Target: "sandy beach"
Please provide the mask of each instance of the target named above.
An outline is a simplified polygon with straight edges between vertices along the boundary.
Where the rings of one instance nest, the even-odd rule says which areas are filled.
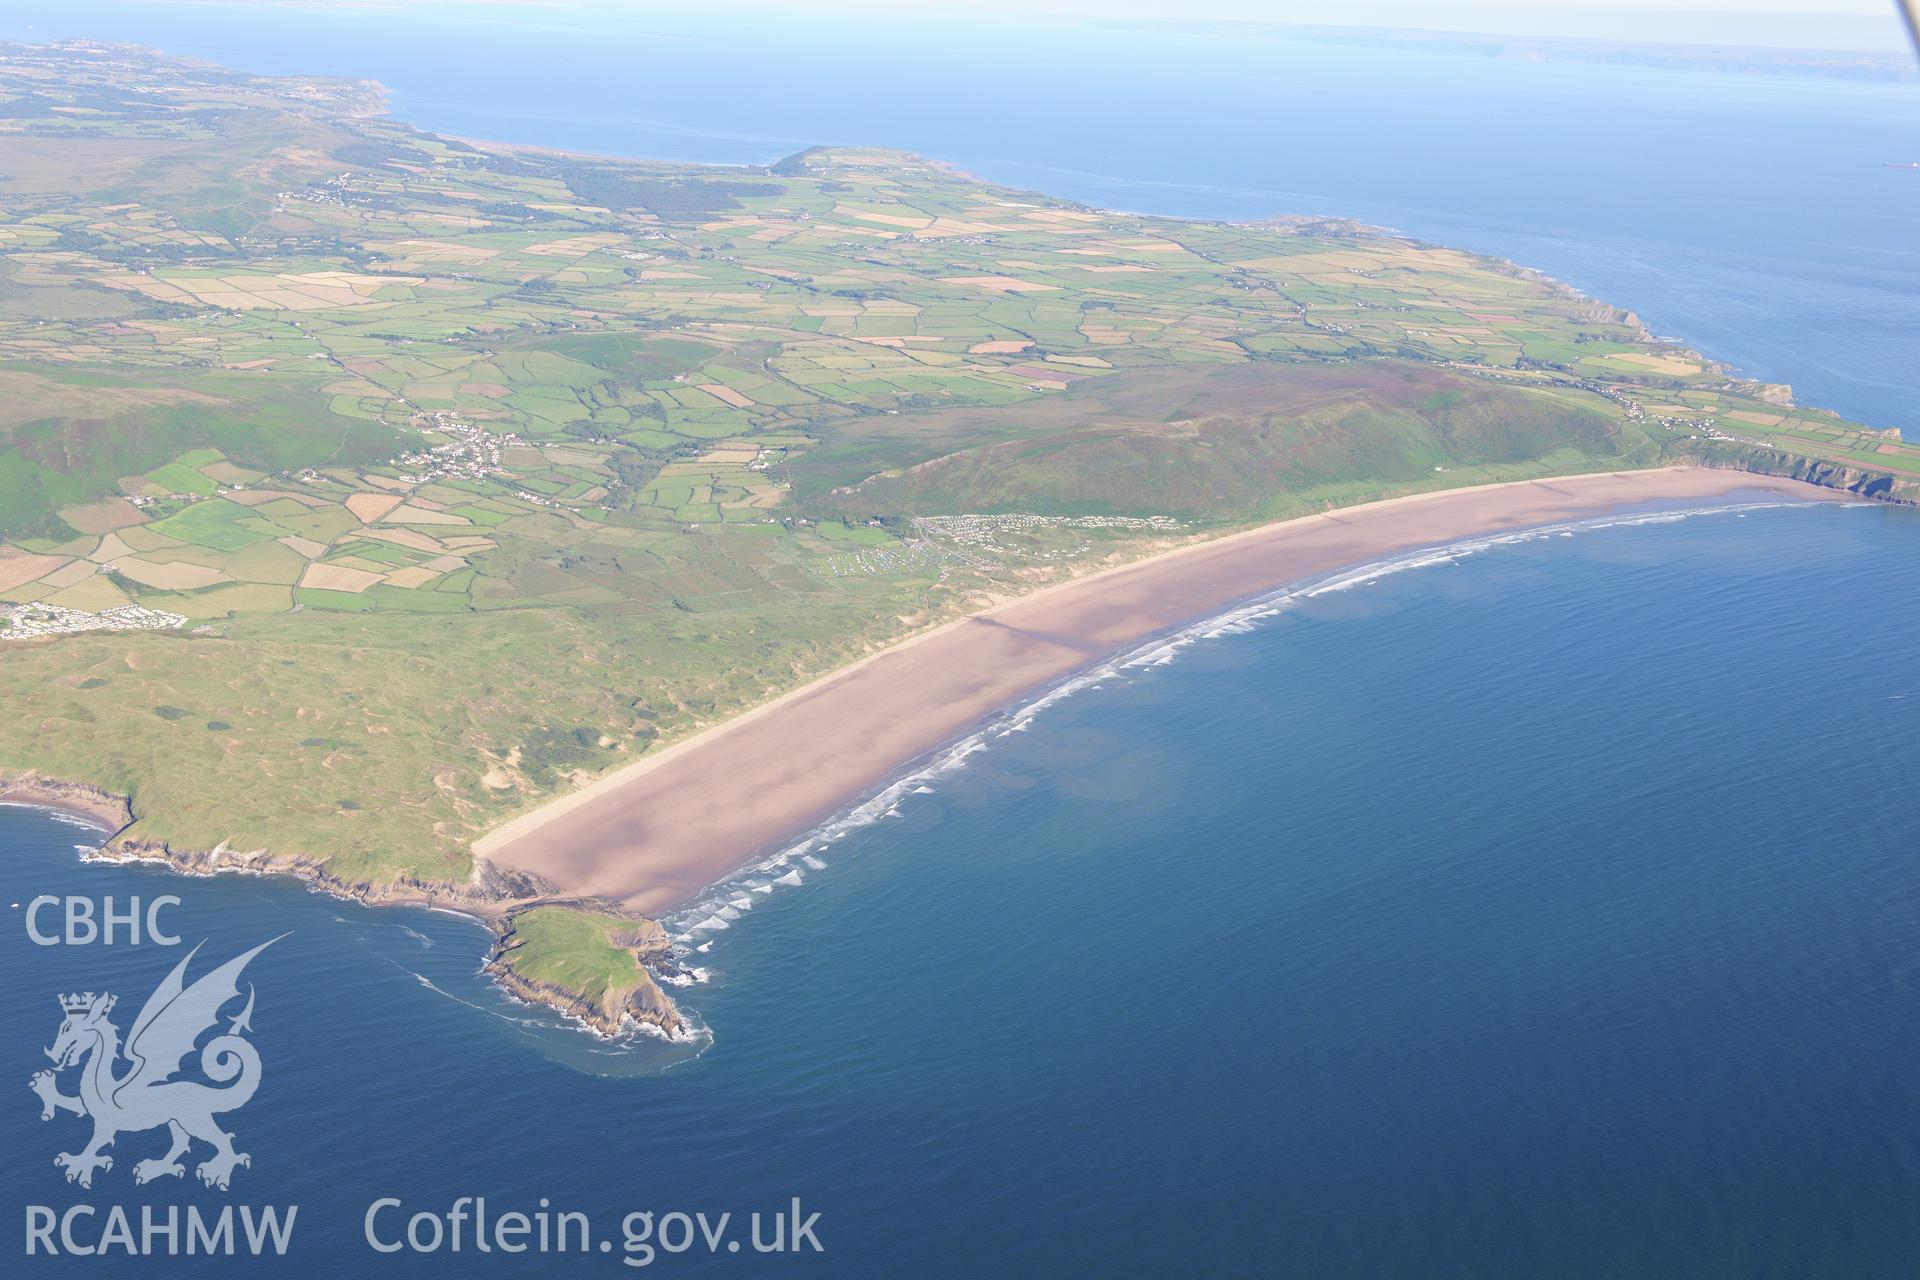
[[[0,805],[50,810],[80,819],[98,827],[109,836],[122,831],[133,821],[133,814],[126,799],[91,785],[48,778],[33,771],[17,775],[0,775]]]
[[[566,894],[602,896],[647,914],[661,914],[872,791],[913,761],[1093,663],[1245,600],[1324,574],[1427,546],[1657,504],[1718,500],[1732,495],[1836,501],[1835,492],[1795,481],[1724,470],[1684,467],[1519,482],[1393,499],[1259,527],[1062,583],[914,637],[621,769],[491,832],[475,844],[475,853],[501,868],[538,874]]]

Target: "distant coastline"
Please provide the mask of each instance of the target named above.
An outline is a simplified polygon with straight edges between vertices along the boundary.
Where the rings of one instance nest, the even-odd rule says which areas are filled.
[[[1116,19],[1104,25],[1150,30],[1187,31],[1198,29],[1257,38],[1447,54],[1454,56],[1526,61],[1559,61],[1650,70],[1731,73],[1758,76],[1790,76],[1878,83],[1920,83],[1920,75],[1906,50],[1854,49],[1745,44],[1515,34],[1402,27],[1299,24],[1227,19],[1178,23]]]

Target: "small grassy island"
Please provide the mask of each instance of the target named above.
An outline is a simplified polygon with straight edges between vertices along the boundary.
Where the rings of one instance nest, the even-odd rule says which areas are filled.
[[[671,1036],[684,1030],[684,1021],[643,963],[665,959],[671,948],[665,929],[652,920],[560,904],[534,906],[511,917],[488,969],[515,995],[560,1009],[606,1034],[618,1033],[625,1018],[637,1019]]]
[[[186,868],[278,870],[359,900],[452,904],[498,922],[494,971],[509,988],[613,1031],[630,1018],[674,1034],[682,1020],[648,969],[669,957],[669,933],[632,906],[474,853],[488,833],[772,698],[996,602],[1255,525],[1441,489],[1693,463],[1798,479],[1896,501],[1920,495],[1920,450],[1652,337],[1633,316],[1512,265],[1321,217],[1235,224],[1123,215],[990,185],[903,153],[822,148],[756,170],[640,163],[444,139],[394,120],[370,82],[255,77],[127,46],[0,46],[0,697],[0,790],[54,804],[67,793],[127,820],[105,855],[163,857]]]

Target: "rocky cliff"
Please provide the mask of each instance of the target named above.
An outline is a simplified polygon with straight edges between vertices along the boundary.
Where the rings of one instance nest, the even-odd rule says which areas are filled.
[[[485,969],[512,995],[553,1008],[604,1035],[618,1035],[635,1023],[676,1039],[689,1030],[678,1008],[659,986],[649,966],[672,963],[672,944],[663,927],[652,919],[619,914],[605,903],[546,903],[516,911],[496,923],[496,940]]]
[[[292,876],[320,892],[370,905],[445,905],[492,921],[497,938],[486,969],[510,994],[580,1020],[603,1034],[618,1034],[630,1021],[657,1029],[671,1038],[686,1033],[685,1020],[645,964],[671,963],[671,944],[659,923],[645,918],[588,914],[581,919],[602,922],[595,935],[601,964],[609,956],[631,958],[632,973],[619,972],[615,981],[583,983],[578,991],[562,981],[527,973],[514,962],[536,956],[547,958],[540,947],[530,953],[512,922],[514,913],[554,889],[534,875],[506,873],[478,858],[473,875],[465,884],[404,878],[381,884],[348,881],[332,874],[320,860],[262,850],[236,851],[223,842],[209,850],[183,850],[133,832],[137,815],[129,798],[92,784],[68,781],[32,772],[0,775],[0,802],[55,809],[95,823],[107,838],[85,858],[108,863],[143,862],[161,864],[181,874],[203,876],[227,873]]]
[[[1860,462],[1842,462],[1790,452],[1766,446],[1725,441],[1693,441],[1681,450],[1686,460],[1709,466],[1740,470],[1766,475],[1787,477],[1876,500],[1909,505],[1920,505],[1920,479]]]

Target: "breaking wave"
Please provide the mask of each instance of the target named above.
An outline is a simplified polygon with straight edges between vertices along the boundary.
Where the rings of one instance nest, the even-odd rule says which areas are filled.
[[[1751,501],[1609,515],[1478,536],[1392,556],[1274,590],[1163,635],[1086,669],[1032,699],[997,715],[977,731],[928,755],[889,784],[813,830],[796,843],[713,884],[699,901],[663,918],[680,951],[709,952],[713,939],[701,936],[727,930],[745,908],[739,903],[746,894],[770,895],[777,887],[799,887],[806,881],[802,868],[818,872],[827,868],[811,851],[900,812],[900,804],[911,796],[937,794],[939,780],[958,771],[997,740],[1026,730],[1038,716],[1074,694],[1171,663],[1186,648],[1203,641],[1244,633],[1308,600],[1376,583],[1400,573],[1448,565],[1498,548],[1606,530],[1675,523],[1697,518],[1775,509],[1828,509],[1823,503]]]
[[[12,800],[0,800],[0,808],[27,809],[38,813],[52,821],[65,826],[91,832],[106,832],[110,834],[112,830],[106,823],[63,809],[30,801]]]

